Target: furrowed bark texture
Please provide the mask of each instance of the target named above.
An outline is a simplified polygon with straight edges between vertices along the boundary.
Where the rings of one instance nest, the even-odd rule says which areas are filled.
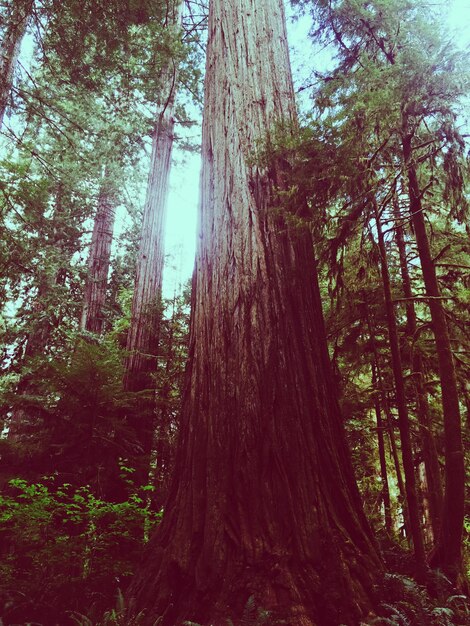
[[[27,28],[28,21],[33,9],[34,0],[10,0],[6,17],[4,18],[3,37],[0,47],[0,129],[1,129],[5,112],[13,81],[14,73],[20,52],[21,44]]]
[[[444,504],[437,548],[431,562],[437,567],[441,567],[455,582],[462,574],[462,558],[461,551],[464,515],[465,491],[465,472],[457,381],[449,333],[445,311],[440,298],[440,290],[428,239],[418,178],[413,156],[413,135],[409,121],[403,113],[403,131],[402,142],[404,163],[407,176],[410,202],[410,209],[427,296],[430,296],[429,305],[434,334],[440,376],[444,425],[445,451],[445,481]]]
[[[81,328],[90,332],[100,334],[103,330],[105,319],[105,310],[107,286],[116,207],[115,192],[108,168],[104,174],[103,180],[98,200],[88,261],[88,273],[85,288],[85,292],[81,322]]]
[[[148,558],[129,590],[130,614],[145,610],[144,624],[151,624],[162,615],[162,624],[174,626],[186,619],[221,626],[230,617],[238,622],[248,598],[253,594],[258,604],[295,626],[354,624],[371,608],[370,589],[381,569],[352,472],[331,375],[310,234],[307,228],[294,228],[273,208],[273,185],[281,180],[275,165],[268,172],[252,164],[256,143],[278,121],[296,123],[282,0],[213,0],[210,7],[203,133],[199,239],[194,279],[189,363],[175,473],[162,524],[150,544]]]

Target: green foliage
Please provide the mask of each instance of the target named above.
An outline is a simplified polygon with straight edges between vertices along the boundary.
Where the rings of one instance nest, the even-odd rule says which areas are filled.
[[[123,586],[132,574],[139,560],[148,533],[160,519],[160,515],[151,511],[147,502],[135,492],[131,492],[125,501],[118,502],[106,501],[96,496],[88,485],[79,487],[59,482],[54,476],[44,478],[42,482],[32,483],[22,479],[11,479],[8,489],[0,497],[0,517],[2,546],[2,563],[0,567],[0,597],[2,605],[2,617],[10,620],[64,618],[68,611],[73,611],[88,605],[96,616],[109,604],[117,587]]]
[[[437,598],[431,597],[425,587],[420,586],[413,580],[397,574],[387,574],[379,594],[382,601],[378,611],[380,616],[368,621],[369,625],[384,626],[466,626],[470,617],[467,596],[444,595],[437,595]],[[450,585],[448,581],[441,581],[441,590],[449,589]],[[436,581],[443,576],[437,572],[433,575]]]

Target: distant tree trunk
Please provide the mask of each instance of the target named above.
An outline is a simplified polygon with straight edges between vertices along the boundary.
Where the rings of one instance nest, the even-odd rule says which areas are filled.
[[[282,0],[213,0],[210,4],[202,153],[203,160],[198,249],[194,278],[189,359],[174,478],[162,522],[150,544],[147,562],[136,576],[129,590],[130,614],[145,610],[144,625],[153,624],[160,615],[162,626],[179,625],[186,619],[221,626],[230,618],[238,623],[249,596],[254,595],[257,603],[294,626],[354,624],[370,609],[370,585],[380,575],[381,567],[356,486],[330,368],[310,232],[307,226],[295,226],[275,209],[274,188],[283,177],[275,163],[268,170],[252,163],[257,143],[276,122],[296,123]]]
[[[105,308],[111,250],[115,218],[116,204],[116,194],[110,171],[106,168],[103,178],[98,200],[88,261],[88,273],[86,281],[81,321],[81,328],[93,333],[100,334],[103,330],[105,318]]]
[[[415,349],[413,344],[417,329],[417,323],[407,259],[403,227],[400,222],[400,213],[398,207],[394,204],[394,214],[396,221],[395,231],[400,263],[403,293],[404,297],[408,299],[406,306],[407,327],[410,343],[412,372],[417,404],[417,411],[426,477],[425,485],[427,486],[427,498],[434,540],[438,539],[440,528],[440,521],[442,513],[443,499],[441,477],[437,450],[432,430],[426,391],[424,383],[424,376],[422,360],[419,349]]]
[[[388,535],[391,536],[393,526],[392,522],[391,505],[386,457],[384,433],[385,429],[382,417],[379,395],[375,395],[374,400],[374,407],[376,416],[377,430],[377,436],[379,456],[382,485],[382,500],[384,508],[384,513],[385,529]],[[373,383],[374,387],[378,387],[377,373],[374,367],[373,369]]]
[[[7,14],[3,19],[3,38],[0,45],[0,129],[1,129],[5,112],[13,81],[14,73],[20,52],[21,44],[27,28],[28,22],[33,10],[34,0],[9,0],[9,5],[7,10]]]
[[[139,482],[145,480],[148,473],[155,422],[155,407],[154,398],[155,382],[154,377],[157,366],[157,355],[162,307],[161,294],[164,258],[164,233],[174,132],[174,109],[177,69],[174,62],[170,62],[162,72],[161,81],[162,88],[152,145],[152,152],[136,273],[130,326],[127,339],[126,349],[128,354],[125,365],[124,387],[128,391],[135,392],[150,391],[147,397],[143,396],[135,415],[128,416],[134,448],[140,460],[135,479]],[[168,27],[178,27],[182,6],[180,2],[173,2]]]
[[[441,386],[445,442],[445,493],[441,527],[437,547],[432,559],[432,564],[442,568],[451,579],[456,581],[462,573],[462,556],[461,551],[464,515],[465,487],[465,473],[457,381],[445,311],[442,302],[435,266],[431,252],[425,224],[424,210],[413,153],[413,130],[405,112],[402,113],[402,143],[404,164],[407,177],[411,216],[418,249],[426,292],[429,299],[429,305],[434,333]]]
[[[385,243],[378,210],[375,199],[372,199],[377,231],[378,243],[380,254],[380,262],[387,320],[393,374],[395,387],[398,416],[407,501],[413,547],[418,570],[420,574],[424,573],[426,563],[426,559],[420,517],[420,508],[418,502],[410,428],[401,360],[398,332],[392,296]]]
[[[366,296],[366,292],[364,290],[363,297],[365,308],[365,313],[372,349],[374,361],[373,362],[373,373],[375,370],[375,381],[380,392],[383,406],[387,420],[387,429],[389,436],[392,456],[394,463],[400,497],[399,500],[402,507],[405,533],[408,544],[411,535],[410,524],[408,512],[406,494],[398,452],[393,422],[393,417],[391,412],[381,369],[375,331],[373,327]]]

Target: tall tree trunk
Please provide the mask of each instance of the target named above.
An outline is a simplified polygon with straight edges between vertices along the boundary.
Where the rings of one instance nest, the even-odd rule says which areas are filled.
[[[402,115],[402,145],[405,170],[407,175],[411,217],[416,239],[426,291],[428,298],[435,340],[441,386],[445,442],[445,493],[441,527],[437,547],[432,559],[432,564],[441,568],[455,581],[460,577],[462,570],[462,556],[461,551],[464,515],[465,487],[465,474],[457,380],[446,317],[426,229],[422,197],[413,155],[413,131],[405,111]]]
[[[398,332],[393,303],[385,243],[378,210],[375,199],[372,199],[377,230],[378,243],[380,254],[380,262],[387,320],[393,375],[395,387],[398,416],[407,501],[411,532],[416,563],[420,574],[424,573],[426,560],[420,517],[420,509],[418,501],[410,428],[401,360]]]
[[[7,14],[4,19],[3,32],[3,38],[0,47],[0,129],[1,129],[5,112],[13,81],[14,73],[20,52],[21,44],[26,31],[28,22],[33,9],[34,0],[9,0],[9,5],[7,10]]]
[[[105,318],[105,308],[109,268],[115,218],[116,204],[116,193],[110,171],[106,168],[104,174],[99,195],[88,261],[88,273],[86,282],[81,321],[81,328],[90,332],[100,334],[103,330]]]
[[[275,163],[269,170],[252,164],[257,143],[276,122],[296,123],[282,0],[213,0],[210,4],[203,129],[201,191],[198,250],[194,277],[189,360],[174,478],[162,522],[150,544],[147,560],[129,589],[130,614],[145,610],[144,624],[152,624],[161,615],[161,624],[175,626],[187,618],[220,626],[230,617],[238,622],[249,597],[293,626],[355,624],[370,608],[370,586],[382,570],[353,475],[330,369],[310,232],[307,227],[297,227],[272,208],[275,202],[273,188],[282,176]]]
[[[140,392],[148,389],[151,393],[147,397],[143,396],[134,413],[128,416],[129,423],[138,465],[135,477],[138,482],[144,482],[148,475],[155,422],[155,407],[154,396],[160,323],[162,312],[161,294],[164,257],[164,233],[174,132],[174,110],[177,69],[174,61],[170,61],[162,73],[160,84],[162,88],[152,145],[151,163],[145,203],[132,306],[131,320],[126,347],[128,355],[125,365],[124,387],[127,391]],[[168,20],[169,27],[178,28],[183,4],[177,0],[173,2]]]
[[[419,349],[415,349],[413,344],[417,329],[417,322],[406,253],[406,246],[404,236],[403,227],[400,222],[401,217],[398,207],[394,203],[394,214],[396,221],[396,240],[399,254],[402,282],[403,294],[407,301],[406,306],[407,332],[409,336],[411,356],[411,362],[416,399],[417,411],[426,476],[427,496],[434,540],[438,537],[440,529],[440,522],[443,504],[443,497],[441,477],[437,450],[431,427],[431,422],[424,380],[424,375],[422,359]]]

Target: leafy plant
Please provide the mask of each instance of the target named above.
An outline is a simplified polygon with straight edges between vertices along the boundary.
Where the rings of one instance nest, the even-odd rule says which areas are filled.
[[[118,587],[124,585],[133,573],[150,530],[162,516],[151,511],[147,502],[137,493],[131,492],[126,500],[121,502],[106,501],[96,496],[89,486],[74,486],[69,483],[58,483],[55,477],[45,477],[41,483],[32,483],[22,479],[11,480],[5,493],[0,496],[0,513],[2,556],[0,568],[0,609],[4,618],[17,621],[30,619],[43,620],[57,619],[86,605],[92,615],[102,615]],[[107,617],[117,620],[123,617],[122,597],[118,595],[118,606]]]
[[[420,586],[412,579],[396,574],[387,574],[384,579],[384,583],[379,595],[383,600],[380,606],[380,616],[376,617],[367,623],[371,625],[384,626],[463,626],[468,623],[470,614],[468,606],[468,597],[459,595],[449,596],[445,602],[431,598],[425,587]],[[446,606],[439,606],[442,602]],[[437,573],[438,578],[441,573]]]

